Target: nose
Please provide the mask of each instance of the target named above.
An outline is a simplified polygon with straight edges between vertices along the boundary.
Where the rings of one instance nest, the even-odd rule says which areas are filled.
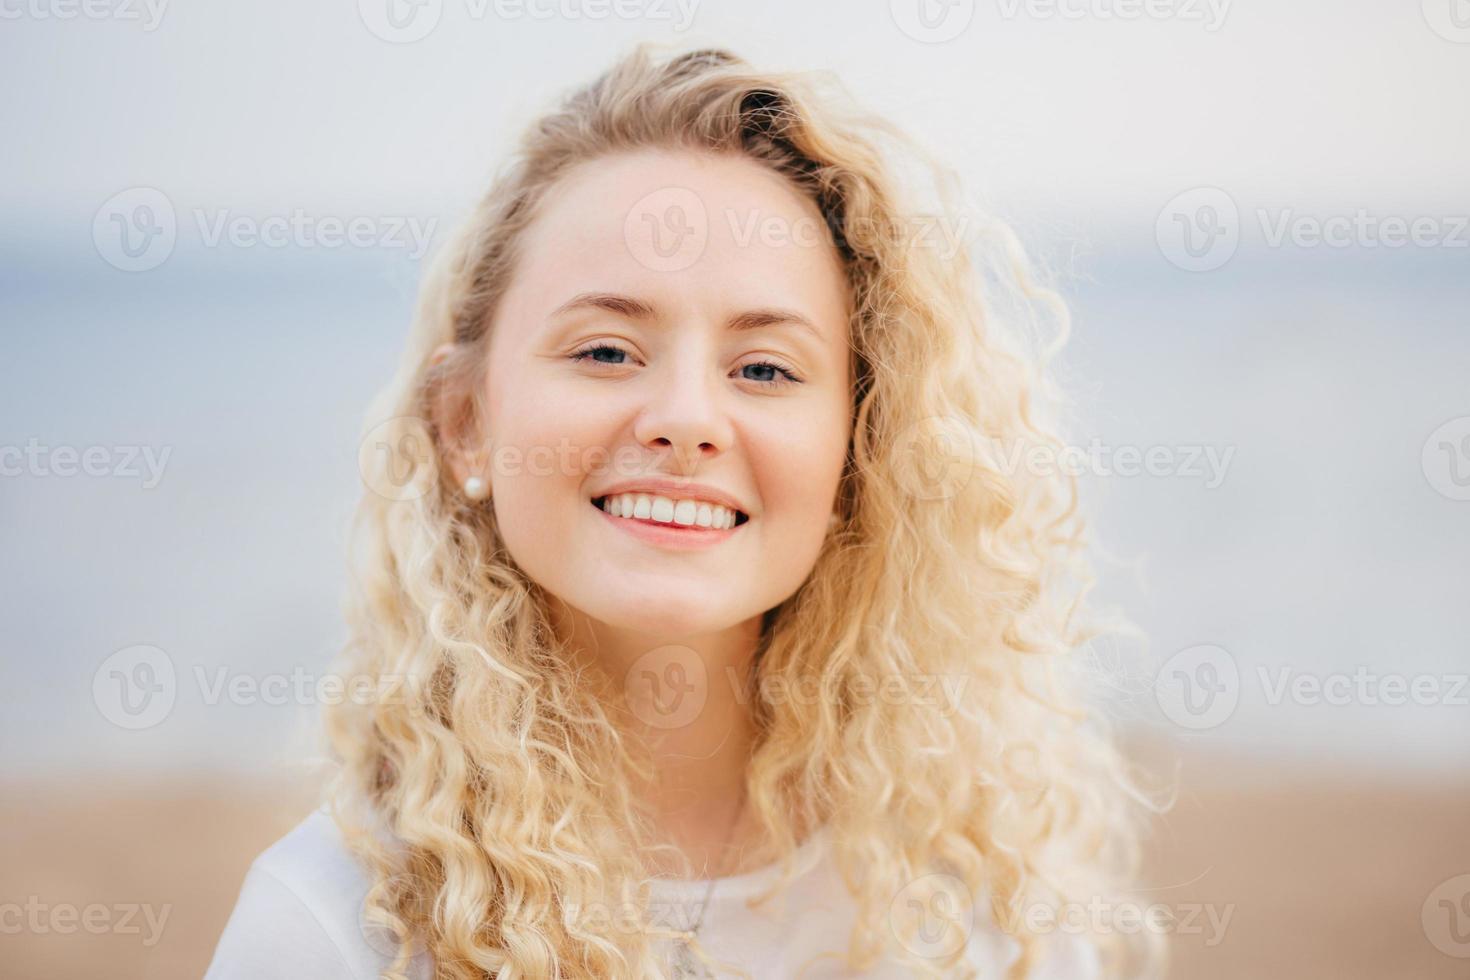
[[[648,398],[635,423],[634,437],[661,457],[672,457],[663,464],[681,476],[692,476],[699,465],[725,451],[733,440],[733,427],[723,402],[725,394],[720,376],[700,357],[688,356],[678,363],[670,363],[650,379]]]

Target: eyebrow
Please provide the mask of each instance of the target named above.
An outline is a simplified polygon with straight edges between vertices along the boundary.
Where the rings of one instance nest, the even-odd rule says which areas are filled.
[[[632,297],[602,292],[580,293],[554,310],[552,316],[583,308],[600,309],[633,319],[650,320],[655,318],[655,310],[650,304]],[[795,311],[778,308],[760,308],[743,312],[731,318],[726,325],[729,330],[739,332],[775,325],[790,324],[806,329],[818,339],[822,339],[822,334],[809,318]]]

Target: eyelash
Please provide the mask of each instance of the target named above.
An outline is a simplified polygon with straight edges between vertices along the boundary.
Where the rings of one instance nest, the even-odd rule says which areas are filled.
[[[802,383],[800,378],[783,365],[774,361],[766,360],[741,365],[741,369],[756,366],[771,367],[784,377],[773,380],[761,381],[751,380],[760,385],[774,388],[795,383]],[[625,349],[603,342],[599,342],[588,346],[568,355],[570,360],[577,362],[591,359],[591,355],[600,350],[611,350],[631,357]],[[593,363],[622,366],[603,361],[593,361]]]

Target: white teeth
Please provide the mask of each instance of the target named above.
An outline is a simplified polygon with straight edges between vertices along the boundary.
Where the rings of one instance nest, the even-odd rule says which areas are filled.
[[[662,523],[723,529],[734,528],[737,516],[736,512],[719,504],[693,500],[681,500],[645,493],[626,493],[606,496],[601,508],[612,516],[650,520]]]

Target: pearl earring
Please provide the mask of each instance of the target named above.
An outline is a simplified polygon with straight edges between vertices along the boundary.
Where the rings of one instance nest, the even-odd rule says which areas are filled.
[[[488,497],[489,487],[483,478],[476,476],[471,476],[464,481],[463,488],[465,496],[469,499],[477,502],[482,501]]]

